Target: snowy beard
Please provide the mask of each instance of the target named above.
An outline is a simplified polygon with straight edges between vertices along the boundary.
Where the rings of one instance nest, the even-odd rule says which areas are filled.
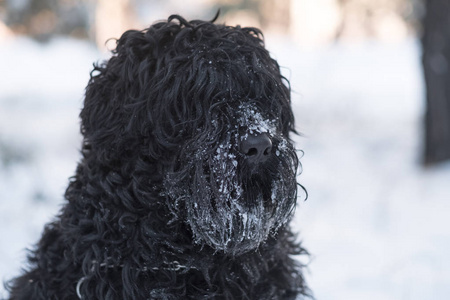
[[[291,217],[296,203],[297,188],[296,175],[298,160],[292,144],[284,137],[277,133],[273,121],[265,121],[260,114],[252,110],[245,109],[234,129],[229,126],[225,129],[226,135],[219,141],[189,147],[195,151],[186,151],[179,160],[185,165],[167,175],[164,186],[165,190],[164,194],[170,198],[170,208],[175,220],[183,219],[191,228],[195,243],[202,245],[207,244],[216,251],[221,251],[228,255],[235,256],[254,250],[270,236],[275,234]],[[239,150],[240,141],[248,134],[256,134],[267,132],[272,140],[272,152],[269,159],[262,164],[256,166],[247,162],[245,156]],[[211,146],[203,148],[205,144]]]

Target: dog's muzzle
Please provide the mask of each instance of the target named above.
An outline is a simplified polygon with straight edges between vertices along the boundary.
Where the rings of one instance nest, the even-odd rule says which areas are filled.
[[[194,242],[200,245],[207,245],[230,256],[237,256],[256,249],[290,219],[296,203],[296,177],[297,161],[295,152],[290,142],[276,130],[275,122],[265,119],[255,110],[246,109],[245,117],[238,118],[238,124],[220,128],[209,134],[211,141],[207,143],[195,143],[195,141],[205,141],[201,137],[192,139],[193,143],[187,146],[178,160],[184,162],[178,170],[168,173],[164,183],[165,188],[164,195],[168,197],[168,203],[173,214],[173,221],[180,220],[188,224],[192,232]],[[215,132],[223,132],[225,136],[218,136]]]

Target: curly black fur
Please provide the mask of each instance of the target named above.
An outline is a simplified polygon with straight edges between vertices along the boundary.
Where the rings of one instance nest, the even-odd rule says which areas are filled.
[[[83,135],[82,158],[65,194],[67,201],[56,221],[47,225],[39,243],[29,256],[30,268],[26,273],[10,282],[10,299],[152,299],[293,299],[308,295],[300,265],[292,256],[306,254],[289,229],[288,223],[293,213],[297,196],[296,174],[299,162],[288,134],[294,132],[294,119],[290,106],[289,82],[280,74],[279,66],[264,47],[262,35],[258,29],[225,26],[203,21],[188,21],[175,15],[142,31],[129,30],[122,35],[109,61],[95,66],[86,90],[81,129]],[[269,159],[262,164],[251,163],[238,147],[249,135],[268,134],[273,144]]]

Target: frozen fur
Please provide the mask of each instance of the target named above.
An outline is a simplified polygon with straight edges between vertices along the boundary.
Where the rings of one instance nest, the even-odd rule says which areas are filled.
[[[289,136],[294,130],[294,120],[290,105],[289,83],[281,74],[277,62],[270,57],[258,29],[225,26],[203,21],[188,21],[175,15],[142,31],[131,30],[122,34],[110,60],[93,67],[81,115],[81,131],[83,135],[82,158],[65,194],[66,203],[55,221],[47,225],[41,239],[29,256],[29,265],[23,275],[9,282],[10,299],[44,299],[48,300],[87,299],[299,299],[308,294],[302,274],[302,267],[293,256],[307,253],[297,242],[288,225],[296,205],[298,159]],[[239,147],[249,136],[268,135],[272,144],[267,160],[262,163],[253,163]]]

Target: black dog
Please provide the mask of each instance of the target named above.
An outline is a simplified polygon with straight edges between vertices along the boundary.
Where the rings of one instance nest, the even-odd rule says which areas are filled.
[[[296,203],[297,189],[296,175],[299,162],[289,136],[294,130],[294,120],[290,105],[289,83],[281,74],[277,62],[270,57],[258,29],[224,26],[202,21],[188,21],[174,14],[165,22],[158,23],[143,31],[127,31],[117,42],[112,58],[92,70],[81,115],[81,131],[83,135],[82,158],[65,194],[67,202],[56,221],[47,225],[38,246],[29,256],[30,270],[10,283],[10,299],[44,299],[48,300],[101,299],[296,299],[309,294],[302,275],[301,265],[291,256],[307,253],[296,241],[288,226]]]

